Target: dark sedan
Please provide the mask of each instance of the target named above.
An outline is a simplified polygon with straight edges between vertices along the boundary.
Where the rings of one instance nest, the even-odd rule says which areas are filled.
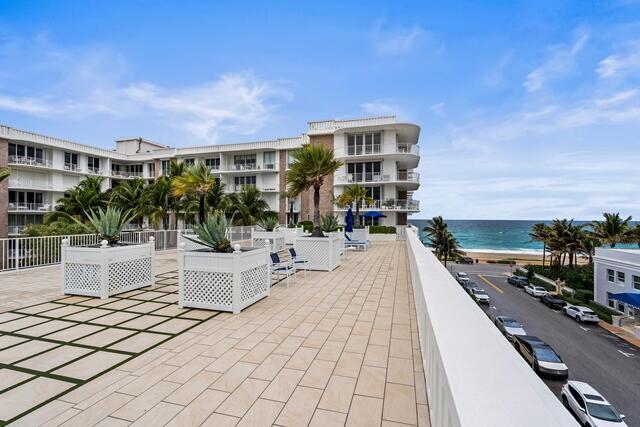
[[[540,297],[540,302],[546,305],[551,308],[560,310],[567,305],[566,301],[565,301],[559,296],[555,294],[548,294]]]

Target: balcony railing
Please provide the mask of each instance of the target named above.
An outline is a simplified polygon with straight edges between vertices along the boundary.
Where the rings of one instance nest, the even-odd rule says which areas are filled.
[[[123,178],[133,178],[140,177],[140,179],[143,175],[142,172],[130,172],[113,170],[111,171],[111,175],[112,177]]]
[[[237,171],[251,170],[255,170],[260,169],[258,165],[253,163],[250,163],[246,164],[232,164],[230,168],[230,170]]]
[[[275,170],[277,165],[269,163],[265,163],[264,165],[263,163],[263,169],[268,170]]]
[[[351,156],[377,154],[382,152],[380,144],[373,144],[375,145],[355,146],[347,146],[347,155]]]
[[[101,174],[100,169],[99,167],[90,167],[92,166],[88,167],[88,173],[95,174]]]
[[[397,152],[400,153],[405,153],[419,155],[419,147],[414,144],[401,143],[397,144]]]
[[[9,181],[9,188],[24,188],[45,189],[52,189],[52,183],[36,180],[14,178],[10,176]]]
[[[389,199],[385,200],[376,200],[371,204],[361,204],[360,210],[369,210],[376,209],[374,210],[405,211],[419,211],[419,201],[410,199],[405,200],[401,199]],[[336,209],[341,210],[345,210],[349,207],[338,207],[336,204]],[[353,209],[356,206],[352,206]]]
[[[33,157],[12,155],[8,157],[8,163],[11,164],[25,165],[34,166],[45,167],[52,168],[52,162],[48,160]]]
[[[375,173],[356,173],[336,176],[336,183],[350,183],[373,182],[390,182],[394,181],[409,182],[419,182],[419,174],[415,172],[398,172],[395,176],[395,180],[393,175],[389,174]]]
[[[72,163],[65,163],[64,166],[64,170],[69,171],[77,172],[81,172],[82,170],[79,166],[78,164]]]
[[[38,203],[13,202],[8,204],[8,211],[35,211],[46,212],[51,211],[53,208],[52,204]]]

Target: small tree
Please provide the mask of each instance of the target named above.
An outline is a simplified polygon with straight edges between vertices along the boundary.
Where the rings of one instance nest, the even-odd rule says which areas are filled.
[[[110,246],[115,245],[120,239],[120,235],[123,229],[135,216],[135,215],[128,211],[124,212],[109,206],[106,210],[99,208],[97,212],[93,211],[86,212],[87,223],[81,221],[74,217],[71,217],[76,223],[82,226],[88,231],[98,234],[101,240],[106,240]]]
[[[361,227],[360,210],[363,202],[369,204],[374,204],[374,199],[367,194],[366,188],[363,187],[357,184],[348,185],[344,190],[344,192],[337,197],[336,202],[338,205],[343,207],[355,205],[355,211],[356,227]]]

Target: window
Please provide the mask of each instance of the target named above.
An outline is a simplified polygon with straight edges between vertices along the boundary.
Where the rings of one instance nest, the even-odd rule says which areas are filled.
[[[156,177],[155,176],[155,163],[149,163],[148,166],[148,176],[152,178]]]
[[[607,269],[607,273],[608,281],[611,282],[615,282],[615,275],[614,270],[610,269]]]
[[[269,151],[263,153],[263,159],[264,169],[275,169],[275,165],[276,161],[275,156],[275,151]]]
[[[618,271],[617,274],[617,279],[618,283],[625,283],[625,273],[620,271]]]
[[[634,289],[639,290],[640,290],[640,276],[633,275],[633,285]]]
[[[580,407],[584,409],[585,408],[585,404],[584,400],[580,394],[571,386],[569,386],[569,389],[570,393]]]
[[[195,159],[191,158],[187,158],[189,159],[184,159],[183,162],[188,166],[193,166],[195,163]]]
[[[237,155],[234,155],[234,164],[235,168],[240,170],[247,169],[256,169],[256,154]]]
[[[89,172],[95,173],[99,173],[100,169],[100,159],[95,157],[89,156],[88,159],[88,168]]]
[[[615,302],[612,298],[612,294],[613,295],[611,292],[607,292],[606,294],[607,298],[608,306],[615,309]]]
[[[240,176],[234,177],[234,187],[235,191],[241,191],[243,186],[251,186],[255,187],[256,183],[256,177],[255,175],[253,176]]]
[[[617,305],[617,310],[624,314],[625,311],[625,304],[620,302],[618,302]]]
[[[287,151],[287,167],[290,168],[291,166],[295,161],[292,150],[288,150],[290,151]]]
[[[370,133],[356,134],[351,134],[347,136],[347,155],[356,155],[380,153],[381,151],[381,132],[368,132]]]
[[[34,147],[17,144],[10,143],[8,146],[8,156],[19,157],[27,157],[30,161],[36,160],[37,164],[44,163],[44,154],[43,149]],[[18,161],[15,158],[10,160]]]
[[[170,160],[163,160],[162,159],[161,164],[162,175],[165,176],[169,175],[170,167]]]
[[[209,158],[205,159],[205,165],[209,168],[213,170],[219,170],[220,168],[220,158]]]
[[[360,163],[347,163],[347,172],[349,176],[349,182],[374,182],[381,181],[381,176],[382,162],[364,162]]]
[[[78,155],[77,153],[73,153],[65,152],[64,155],[64,163],[65,161],[64,168],[67,170],[78,170]]]

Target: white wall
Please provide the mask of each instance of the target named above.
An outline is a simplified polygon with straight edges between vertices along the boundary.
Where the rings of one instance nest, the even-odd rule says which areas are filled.
[[[596,248],[596,253],[594,259],[594,297],[595,301],[603,305],[608,306],[607,291],[613,294],[620,293],[636,293],[640,294],[640,290],[634,288],[633,281],[633,276],[640,276],[640,250],[624,250],[601,248]],[[607,269],[613,270],[614,274],[614,282],[609,282]],[[618,280],[618,272],[623,272],[625,277],[623,282]],[[632,315],[632,309],[625,306],[625,314]],[[616,301],[616,307],[611,307],[618,310],[618,304]]]

